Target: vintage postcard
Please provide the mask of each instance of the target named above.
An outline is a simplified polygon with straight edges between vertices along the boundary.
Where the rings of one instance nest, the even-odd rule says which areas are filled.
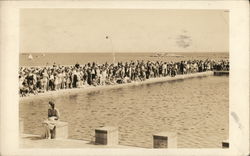
[[[245,1],[218,1],[214,2],[204,1],[139,1],[135,2],[111,1],[52,1],[48,2],[36,1],[7,1],[1,3],[1,138],[1,155],[77,155],[81,154],[96,155],[136,155],[141,154],[156,155],[249,155],[249,17],[249,4]]]

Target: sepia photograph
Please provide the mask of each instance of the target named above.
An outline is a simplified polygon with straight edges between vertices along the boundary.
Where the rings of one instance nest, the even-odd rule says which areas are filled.
[[[79,147],[104,148],[109,147],[116,148],[228,148],[229,126],[229,18],[229,10],[187,10],[117,9],[20,9],[20,40],[19,93],[20,97],[19,110],[21,146],[25,148]]]
[[[107,1],[103,2],[77,1],[59,1],[37,2],[25,1],[20,2],[12,1],[0,2],[0,13],[1,55],[0,60],[1,70],[0,83],[1,95],[0,99],[1,103],[0,156],[19,155],[98,155],[116,156],[121,155],[157,155],[161,156],[198,155],[208,156],[212,155],[235,156],[249,156],[249,34],[249,3],[240,2],[178,1],[166,2],[154,1],[121,2]]]

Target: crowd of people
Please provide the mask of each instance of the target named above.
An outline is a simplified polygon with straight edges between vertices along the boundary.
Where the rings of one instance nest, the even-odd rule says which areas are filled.
[[[110,64],[106,63],[102,64],[93,63],[89,63],[82,65],[78,64],[78,63],[72,66],[62,66],[54,64],[53,66],[39,67],[20,67],[19,72],[19,90],[20,96],[26,96],[32,94],[36,94],[51,91],[62,90],[60,89],[81,88],[89,86],[111,85],[116,84],[129,83],[139,81],[145,81],[146,79],[169,76],[173,77],[179,74],[187,74],[192,73],[209,71],[216,70],[220,70],[229,71],[229,60],[223,60],[217,61],[208,59],[206,60],[191,60],[176,62],[150,61],[146,61],[142,60],[126,62],[125,63],[121,62]]]

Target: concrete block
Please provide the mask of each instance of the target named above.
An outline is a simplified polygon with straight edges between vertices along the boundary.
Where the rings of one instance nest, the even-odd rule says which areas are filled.
[[[222,148],[229,148],[229,140],[223,140],[222,143]]]
[[[68,137],[68,124],[67,122],[57,121],[55,123],[56,125],[54,129],[54,130],[51,131],[51,138],[54,139],[67,139]],[[43,122],[43,124],[46,130],[46,127],[47,123],[45,122]]]
[[[95,129],[95,144],[110,145],[118,145],[118,128],[114,127],[103,127]]]
[[[162,132],[160,133],[154,134],[153,137],[153,148],[177,148],[177,134],[173,132]]]
[[[55,132],[56,130],[55,134],[56,132],[55,138],[58,139],[67,139],[68,137],[68,123],[67,122],[63,122],[59,121],[56,125],[56,127]]]

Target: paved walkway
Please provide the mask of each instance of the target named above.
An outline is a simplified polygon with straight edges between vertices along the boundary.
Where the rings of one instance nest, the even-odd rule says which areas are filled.
[[[22,97],[19,98],[19,102],[22,101],[38,98],[54,97],[59,96],[71,94],[88,91],[94,91],[104,89],[109,89],[122,88],[126,86],[136,86],[144,84],[150,84],[158,82],[162,82],[178,80],[191,78],[198,77],[209,76],[214,74],[214,72],[212,71],[205,71],[207,72],[202,72],[186,74],[182,75],[176,75],[175,77],[171,77],[167,76],[168,77],[163,77],[151,78],[144,81],[140,81],[136,82],[121,84],[110,85],[100,86],[90,86],[82,88],[63,89],[61,90],[53,91],[49,91],[44,93],[40,93],[37,95],[32,94],[28,96]]]
[[[140,148],[138,147],[129,146],[117,145],[113,146],[101,145],[96,145],[92,143],[89,141],[80,140],[66,139],[43,139],[38,135],[26,134],[22,134],[20,137],[20,147],[23,148]]]

